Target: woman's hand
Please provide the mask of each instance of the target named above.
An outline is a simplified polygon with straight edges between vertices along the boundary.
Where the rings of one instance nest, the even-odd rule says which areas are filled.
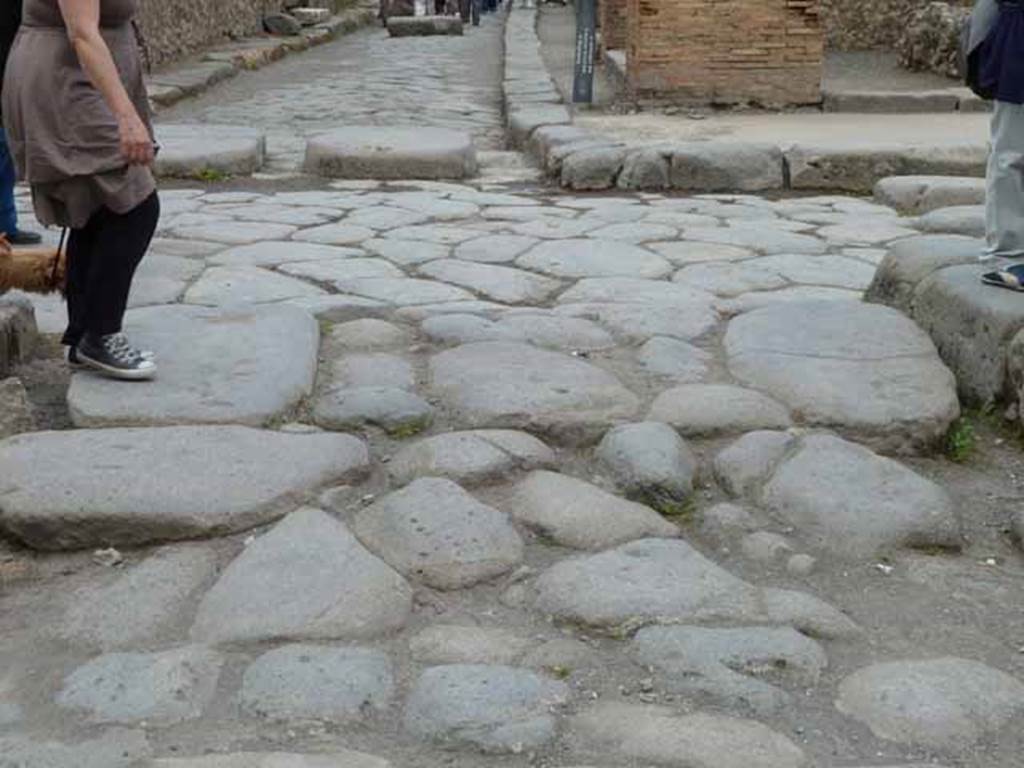
[[[122,156],[130,165],[151,165],[154,159],[154,146],[149,132],[138,115],[134,113],[119,122],[120,146]]]

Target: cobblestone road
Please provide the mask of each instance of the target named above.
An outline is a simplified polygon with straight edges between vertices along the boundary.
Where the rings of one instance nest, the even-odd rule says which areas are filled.
[[[502,24],[496,15],[486,15],[479,28],[468,28],[464,36],[390,38],[380,26],[367,28],[254,73],[246,73],[196,99],[160,114],[160,122],[199,122],[245,125],[266,130],[270,160],[267,171],[294,169],[301,160],[306,136],[345,125],[427,126],[456,128],[473,132],[478,149],[504,149],[503,125],[501,116]]]

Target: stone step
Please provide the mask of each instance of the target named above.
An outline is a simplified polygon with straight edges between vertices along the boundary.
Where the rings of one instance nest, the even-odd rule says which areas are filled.
[[[982,205],[985,201],[985,179],[976,177],[948,176],[893,176],[882,179],[875,185],[874,196],[877,201],[908,215],[921,215],[935,210],[952,206]]]
[[[462,179],[477,175],[477,159],[473,140],[468,133],[441,128],[421,127],[350,126],[311,138],[307,143],[305,165],[307,172],[331,178],[392,180],[415,179]]]
[[[162,124],[157,126],[156,132],[160,150],[155,161],[155,173],[162,177],[195,178],[206,180],[220,176],[249,175],[261,169],[266,155],[266,140],[262,131],[242,126],[195,124]]]
[[[387,24],[388,33],[392,37],[445,36],[451,35],[463,36],[464,26],[460,18],[456,16],[396,16],[388,19]]]

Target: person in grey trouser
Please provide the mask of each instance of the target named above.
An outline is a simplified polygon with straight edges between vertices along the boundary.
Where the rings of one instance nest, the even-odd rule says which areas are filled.
[[[977,0],[972,15],[968,56],[976,56],[977,78],[979,83],[995,100],[991,126],[992,145],[987,171],[986,221],[987,256],[1024,259],[1024,0]]]

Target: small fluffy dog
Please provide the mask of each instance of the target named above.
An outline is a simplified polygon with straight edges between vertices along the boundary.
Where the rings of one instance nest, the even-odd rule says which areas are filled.
[[[20,290],[31,293],[46,294],[64,290],[66,277],[66,253],[57,249],[45,247],[39,248],[13,249],[4,235],[0,233],[0,295],[10,290]]]

